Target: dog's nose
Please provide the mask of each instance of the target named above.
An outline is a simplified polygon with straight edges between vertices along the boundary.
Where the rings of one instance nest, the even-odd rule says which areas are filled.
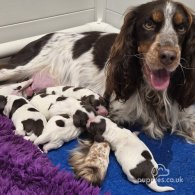
[[[171,50],[160,50],[159,55],[160,62],[165,65],[170,65],[176,60],[177,54],[175,51]]]

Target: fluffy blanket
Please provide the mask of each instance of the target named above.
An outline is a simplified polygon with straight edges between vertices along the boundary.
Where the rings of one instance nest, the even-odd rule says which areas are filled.
[[[45,154],[41,153],[31,142],[25,140],[21,137],[14,135],[13,130],[14,129],[12,123],[8,118],[0,116],[0,195],[8,194],[17,195],[25,195],[29,194],[32,195],[36,194],[41,195],[46,195],[50,194],[55,195],[65,194],[70,195],[87,195],[89,194],[96,195],[100,193],[100,189],[98,187],[94,187],[85,181],[81,180],[76,180],[71,173],[64,170],[60,170],[52,164]]]

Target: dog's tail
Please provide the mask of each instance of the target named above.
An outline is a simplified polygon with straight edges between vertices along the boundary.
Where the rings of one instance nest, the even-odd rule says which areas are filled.
[[[98,143],[96,142],[94,143],[90,141],[86,141],[80,140],[79,143],[79,147],[72,152],[70,156],[69,162],[71,165],[75,174],[78,178],[82,178],[86,180],[94,185],[100,185],[104,179],[109,161],[109,155],[110,149],[107,143]],[[105,150],[107,152],[105,152],[101,150]]]
[[[176,190],[174,188],[167,186],[158,186],[158,185],[155,179],[151,179],[153,180],[151,182],[147,184],[149,188],[157,192],[161,192],[170,191]]]

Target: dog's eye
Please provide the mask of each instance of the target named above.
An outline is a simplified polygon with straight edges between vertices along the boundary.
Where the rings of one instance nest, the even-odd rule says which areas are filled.
[[[145,29],[149,31],[153,31],[155,29],[155,25],[153,21],[151,20],[147,21],[143,24],[144,29]]]
[[[178,26],[177,25],[177,29],[178,33],[182,34],[186,32],[186,30],[185,25],[182,24]]]

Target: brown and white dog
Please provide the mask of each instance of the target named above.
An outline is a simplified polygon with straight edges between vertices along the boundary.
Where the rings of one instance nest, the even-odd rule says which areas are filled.
[[[121,30],[119,34],[98,32],[89,32],[77,34],[73,33],[52,33],[45,36],[40,39],[29,44],[14,56],[11,59],[8,66],[3,66],[0,70],[0,78],[1,84],[11,82],[21,81],[24,79],[33,77],[32,89],[36,92],[40,89],[46,87],[39,79],[50,78],[51,85],[66,85],[86,87],[101,95],[105,95],[109,102],[109,108],[110,118],[118,123],[129,122],[129,123],[140,122],[145,132],[153,138],[162,138],[164,133],[168,128],[180,135],[193,142],[195,141],[195,107],[193,107],[195,99],[195,17],[192,11],[182,4],[169,0],[156,0],[136,7],[128,11],[125,17]]]

